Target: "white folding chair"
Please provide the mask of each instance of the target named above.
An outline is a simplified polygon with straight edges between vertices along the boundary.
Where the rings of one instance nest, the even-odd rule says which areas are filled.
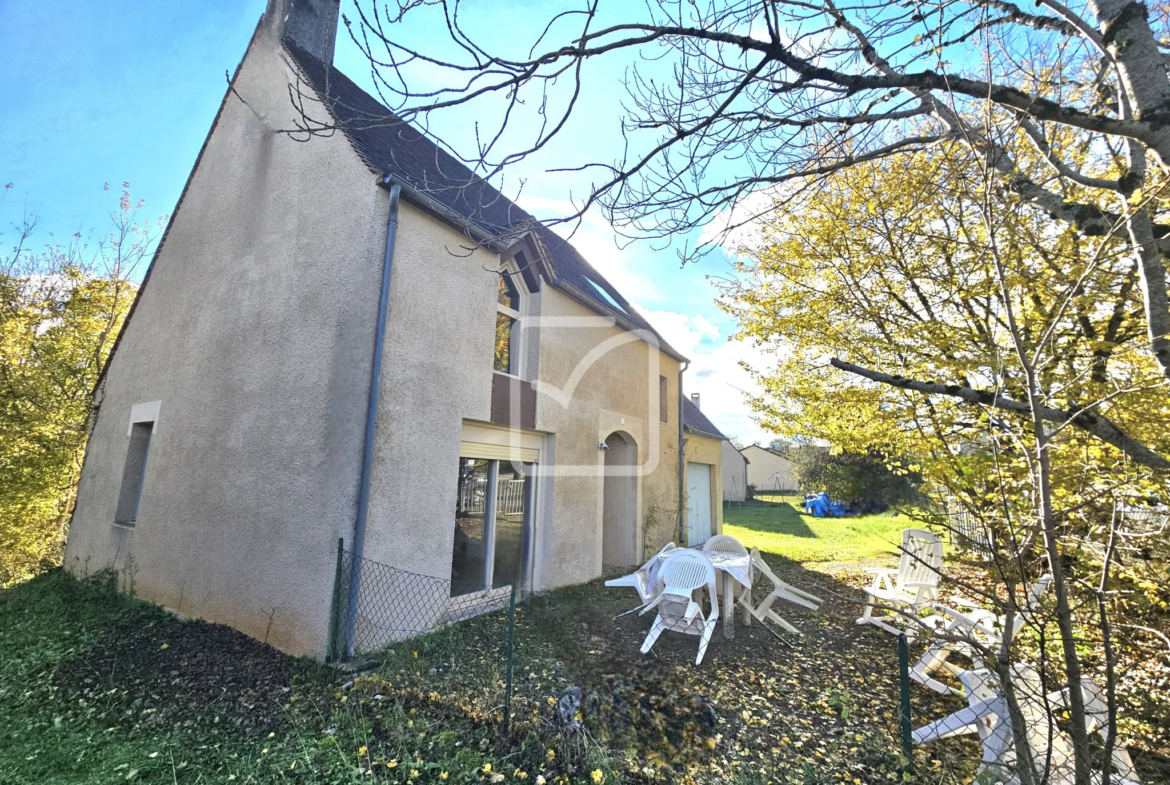
[[[1051,586],[1052,576],[1046,573],[1033,584],[1024,607],[1014,614],[1009,628],[1006,615],[997,615],[972,602],[956,598],[955,603],[969,609],[965,613],[943,605],[935,605],[938,615],[922,620],[925,626],[937,625],[937,636],[928,649],[911,669],[910,677],[919,683],[941,694],[961,694],[959,690],[936,679],[933,674],[941,669],[957,676],[966,670],[989,667],[984,660],[984,652],[997,653],[1005,639],[1009,644],[1021,629],[1040,612],[1042,599]],[[971,663],[966,669],[947,660],[956,654],[965,656]]]
[[[943,559],[942,543],[939,537],[931,532],[919,529],[903,530],[902,552],[897,570],[867,568],[866,572],[876,575],[872,585],[864,589],[867,597],[863,615],[856,620],[856,624],[872,624],[895,635],[905,633],[910,638],[914,638],[914,630],[897,627],[889,623],[897,617],[892,614],[881,616],[873,616],[874,610],[897,610],[915,615],[921,606],[936,600]]]
[[[648,653],[664,630],[701,636],[695,665],[701,663],[716,625],[719,613],[715,585],[715,570],[710,561],[699,552],[691,550],[676,550],[667,557],[657,575],[658,590],[655,597],[643,608],[642,613],[658,608],[658,614],[641,648],[643,654]],[[701,604],[694,599],[695,593],[706,587],[710,603],[710,615],[704,615]]]
[[[605,581],[605,587],[632,587],[637,591],[643,604],[647,602],[654,596],[657,574],[663,563],[663,556],[677,548],[674,542],[669,542],[661,550],[634,573]]]

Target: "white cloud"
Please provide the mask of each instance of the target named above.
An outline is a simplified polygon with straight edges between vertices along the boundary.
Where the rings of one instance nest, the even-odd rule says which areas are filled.
[[[635,303],[635,307],[673,347],[691,360],[684,379],[684,394],[699,393],[701,410],[726,435],[750,443],[758,441],[767,444],[775,435],[765,431],[752,419],[745,394],[760,394],[760,389],[748,372],[740,364],[741,360],[756,368],[769,368],[775,357],[745,341],[727,341],[727,334],[703,315],[690,315],[668,310],[652,310]]]

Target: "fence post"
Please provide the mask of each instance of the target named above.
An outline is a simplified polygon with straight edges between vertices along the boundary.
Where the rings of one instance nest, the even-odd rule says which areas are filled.
[[[909,659],[909,648],[906,633],[900,633],[898,638],[899,681],[900,699],[900,733],[903,754],[912,766],[912,741],[910,696]]]
[[[328,633],[329,638],[327,644],[327,662],[333,662],[338,658],[337,645],[337,627],[339,619],[341,602],[340,598],[341,582],[343,567],[344,539],[339,537],[338,541],[333,592],[333,598]]]
[[[514,582],[511,591],[508,614],[508,627],[506,653],[506,687],[504,707],[504,727],[506,733],[510,731],[510,707],[513,679],[514,629],[514,620],[516,597],[516,583]]]

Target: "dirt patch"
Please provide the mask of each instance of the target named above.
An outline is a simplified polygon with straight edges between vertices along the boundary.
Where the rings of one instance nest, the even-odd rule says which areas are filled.
[[[62,660],[54,674],[55,686],[66,696],[89,703],[98,710],[98,718],[110,721],[134,720],[138,725],[174,728],[198,724],[253,736],[270,733],[285,726],[286,716],[283,705],[296,680],[310,666],[226,626],[193,620],[181,620],[162,614],[145,624],[141,612],[122,615],[103,638],[81,654]]]

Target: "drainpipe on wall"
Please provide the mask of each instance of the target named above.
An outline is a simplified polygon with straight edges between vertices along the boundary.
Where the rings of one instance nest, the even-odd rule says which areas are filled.
[[[689,361],[684,361],[680,369],[678,377],[678,439],[679,445],[678,468],[678,542],[681,548],[686,546],[685,509],[684,503],[685,491],[685,443],[683,417],[684,396],[683,389],[683,374],[689,365]]]
[[[356,517],[351,548],[352,553],[345,627],[345,644],[344,655],[346,659],[353,654],[357,614],[368,511],[382,368],[384,343],[389,302],[393,261],[398,225],[399,204],[401,189],[398,184],[391,184],[388,175],[383,182],[390,187],[385,253],[373,354]]]

